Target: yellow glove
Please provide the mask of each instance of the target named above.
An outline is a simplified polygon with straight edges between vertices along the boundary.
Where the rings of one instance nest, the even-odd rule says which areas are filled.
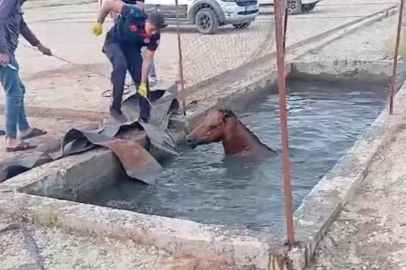
[[[145,98],[147,97],[147,88],[146,84],[142,84],[144,83],[140,84],[137,92],[140,93],[138,94]]]
[[[94,25],[91,30],[92,30],[93,34],[97,36],[101,35],[103,31],[103,27],[102,24],[98,23]]]

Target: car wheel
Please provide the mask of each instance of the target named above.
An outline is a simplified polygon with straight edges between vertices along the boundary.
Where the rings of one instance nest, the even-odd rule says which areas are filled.
[[[312,4],[306,4],[302,5],[301,9],[303,13],[304,12],[309,12],[313,10],[315,8],[316,4],[314,3]]]
[[[212,34],[218,29],[219,25],[219,20],[214,10],[210,8],[203,8],[197,11],[195,18],[195,23],[197,28],[200,33],[205,34]]]
[[[252,22],[248,22],[244,23],[234,24],[232,25],[237,29],[244,29],[248,27],[251,23]]]
[[[287,0],[288,9],[288,13],[291,14],[297,14],[301,12],[302,10],[301,0]]]

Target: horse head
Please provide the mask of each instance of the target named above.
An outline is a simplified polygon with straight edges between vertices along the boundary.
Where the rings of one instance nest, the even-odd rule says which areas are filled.
[[[232,111],[224,109],[211,109],[206,115],[202,123],[197,126],[186,138],[186,142],[193,148],[199,145],[208,144],[223,141],[226,135],[227,129],[231,119],[236,119],[235,115]]]

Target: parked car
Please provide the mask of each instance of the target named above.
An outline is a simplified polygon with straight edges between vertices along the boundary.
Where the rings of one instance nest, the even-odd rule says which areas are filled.
[[[232,25],[237,29],[242,29],[246,28],[255,20],[259,13],[259,7],[258,0],[179,0],[178,5],[178,13],[180,25],[195,25],[198,31],[203,34],[214,34],[220,26],[228,25]],[[161,12],[165,19],[166,24],[171,25],[176,25],[176,4],[175,0],[145,0],[145,7],[147,12],[153,10]]]
[[[315,8],[318,2],[322,1],[320,0],[285,0],[285,5],[288,4],[288,8],[289,14],[296,14],[305,12],[309,12]],[[259,0],[259,3],[261,7],[263,6],[272,5],[274,4],[274,0]]]

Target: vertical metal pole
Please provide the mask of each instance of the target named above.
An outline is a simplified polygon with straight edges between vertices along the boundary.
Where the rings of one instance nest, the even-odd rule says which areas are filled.
[[[390,114],[391,116],[393,113],[395,89],[396,85],[396,77],[398,61],[398,56],[401,33],[402,23],[403,18],[404,0],[400,0],[399,16],[398,20],[397,31],[396,42],[394,55],[393,64],[393,69],[391,78],[390,89],[390,104],[389,108]]]
[[[181,86],[182,105],[183,109],[183,114],[186,115],[186,98],[185,85],[183,70],[183,63],[182,48],[181,43],[180,28],[179,15],[179,11],[178,0],[175,0],[176,8],[177,28],[178,49],[179,57],[179,77],[180,77],[178,82]]]
[[[284,29],[283,36],[283,53],[285,57],[286,55],[286,45],[287,35],[288,17],[288,13],[289,5],[288,1],[285,0],[284,2],[286,6],[285,8],[284,15]],[[286,85],[286,94],[289,95],[289,89]]]
[[[288,17],[288,9],[289,5],[287,2],[286,4],[284,16],[284,24],[283,41],[283,52],[285,55],[286,51],[286,45],[287,33]]]
[[[276,37],[277,59],[278,88],[280,112],[281,134],[282,155],[283,177],[283,181],[285,204],[285,213],[287,233],[289,247],[295,244],[294,235],[293,212],[292,194],[292,190],[290,176],[290,166],[289,159],[288,138],[287,117],[286,100],[286,88],[285,71],[283,47],[283,32],[282,9],[282,0],[275,0],[274,4],[275,12],[275,27]]]

